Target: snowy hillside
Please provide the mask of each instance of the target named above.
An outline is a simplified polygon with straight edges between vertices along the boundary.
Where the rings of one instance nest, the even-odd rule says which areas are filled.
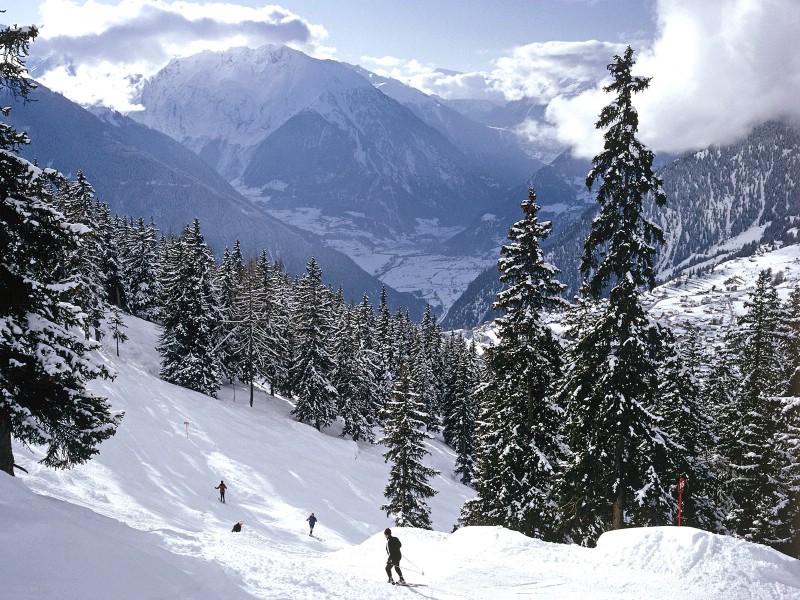
[[[656,288],[648,301],[651,314],[665,322],[678,331],[690,326],[704,331],[707,343],[711,345],[718,343],[729,329],[735,326],[737,317],[745,312],[744,304],[753,290],[760,271],[770,270],[780,299],[785,302],[791,291],[800,285],[800,245],[794,244],[776,249],[760,247],[753,256],[733,259],[715,265],[712,272],[687,278],[680,278]],[[715,261],[710,261],[700,267],[712,265]]]
[[[127,317],[129,339],[117,359],[108,340],[102,357],[119,372],[116,381],[94,383],[126,415],[116,436],[101,445],[97,459],[72,471],[56,472],[37,465],[37,451],[15,444],[15,460],[30,472],[13,478],[0,473],[0,547],[6,549],[0,567],[4,599],[19,600],[281,599],[349,599],[402,598],[411,593],[435,599],[508,599],[524,597],[574,599],[665,598],[787,599],[800,597],[800,562],[762,546],[686,528],[635,529],[603,535],[596,549],[546,543],[498,528],[465,528],[450,534],[462,502],[472,494],[452,478],[453,452],[435,440],[430,446],[429,464],[443,472],[431,482],[439,493],[430,501],[434,531],[399,529],[407,581],[420,584],[413,588],[390,587],[385,581],[383,528],[392,524],[379,509],[389,470],[381,455],[383,448],[340,439],[335,428],[321,433],[290,418],[290,402],[259,392],[251,409],[243,389],[224,388],[217,400],[165,383],[156,377],[160,365],[153,349],[158,331],[152,324]],[[226,505],[219,502],[214,487],[222,478],[229,486]],[[312,510],[320,520],[310,538],[305,519]],[[240,534],[230,532],[237,520],[246,522]]]

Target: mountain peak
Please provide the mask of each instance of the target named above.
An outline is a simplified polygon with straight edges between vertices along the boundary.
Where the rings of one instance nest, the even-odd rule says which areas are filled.
[[[285,46],[268,45],[257,48],[239,47],[219,52],[207,51],[188,57],[176,59],[143,84],[136,100],[146,109],[131,116],[143,124],[160,131],[179,141],[217,167],[223,175],[233,178],[241,165],[242,151],[254,146],[296,114],[315,103],[328,92],[341,93],[349,89],[371,87],[368,81],[347,67],[334,61],[315,59]],[[229,155],[210,160],[205,156],[220,140],[234,140],[235,144]]]

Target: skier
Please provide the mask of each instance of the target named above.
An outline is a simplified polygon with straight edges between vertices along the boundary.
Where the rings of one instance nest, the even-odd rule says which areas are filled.
[[[317,520],[313,512],[312,512],[308,518],[306,519],[308,522],[310,526],[310,531],[309,535],[312,536],[314,527]]]
[[[398,583],[405,584],[405,582],[399,564],[402,557],[400,549],[401,547],[401,541],[396,537],[392,536],[391,529],[385,528],[384,533],[387,540],[386,550],[388,555],[388,558],[385,569],[388,577],[388,582],[394,584],[394,582],[391,571],[393,566],[399,578]]]
[[[244,521],[242,519],[233,525],[232,532],[241,532]]]
[[[220,499],[219,497],[220,502],[225,503],[225,491],[228,487],[223,483],[225,482],[221,480],[220,484],[213,489],[219,489],[220,495]]]

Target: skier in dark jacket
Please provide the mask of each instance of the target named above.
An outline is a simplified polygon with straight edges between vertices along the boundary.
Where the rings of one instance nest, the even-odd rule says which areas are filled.
[[[225,492],[227,488],[227,487],[224,483],[224,481],[221,481],[219,485],[214,488],[218,489],[220,494],[220,499],[219,497],[220,502],[225,503]]]
[[[401,541],[396,537],[392,536],[391,529],[385,528],[384,533],[387,540],[386,550],[388,555],[388,558],[385,569],[388,577],[388,582],[394,584],[394,582],[391,571],[393,566],[399,578],[399,584],[406,584],[399,566],[402,557],[400,549],[401,547]]]
[[[242,519],[233,525],[232,532],[241,532],[244,522]]]
[[[315,516],[313,512],[312,512],[308,518],[306,519],[308,522],[310,527],[310,531],[309,535],[313,537],[313,531],[316,521],[317,523],[317,519]]]

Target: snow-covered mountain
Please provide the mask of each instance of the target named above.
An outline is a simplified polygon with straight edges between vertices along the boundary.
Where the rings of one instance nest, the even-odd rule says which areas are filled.
[[[361,214],[360,229],[381,231],[388,227],[411,231],[419,218],[433,218],[449,224],[462,222],[492,203],[497,184],[472,171],[470,160],[450,141],[395,100],[380,91],[354,69],[337,61],[316,59],[283,46],[265,46],[258,49],[238,48],[220,52],[208,52],[175,60],[144,84],[138,99],[145,109],[132,117],[176,139],[201,156],[228,180],[250,190],[249,195],[276,209],[317,208],[332,215]]]
[[[516,144],[514,135],[473,121],[419,91],[346,64],[315,59],[285,47],[267,46],[257,49],[240,48],[217,53],[209,52],[174,61],[143,85],[139,99],[145,109],[131,117],[176,139],[207,161],[250,200],[289,226],[316,234],[329,247],[348,255],[361,267],[393,288],[414,293],[440,311],[450,306],[471,280],[494,260],[496,248],[462,246],[457,249],[441,245],[482,215],[503,211],[506,205],[516,206],[520,198],[508,190],[522,186],[541,164]]]
[[[0,545],[7,550],[0,565],[4,599],[13,600],[129,600],[155,599],[206,600],[210,598],[298,600],[405,598],[412,594],[439,600],[542,598],[567,600],[672,599],[677,591],[684,598],[786,600],[800,597],[800,562],[763,546],[686,527],[660,527],[625,530],[604,534],[594,549],[542,542],[496,527],[469,527],[450,532],[463,502],[473,494],[453,477],[454,453],[437,439],[429,442],[426,462],[443,473],[431,481],[438,494],[431,499],[433,531],[393,528],[401,541],[406,579],[419,587],[401,588],[386,584],[383,528],[393,524],[379,508],[390,468],[382,458],[383,447],[339,438],[339,424],[321,432],[290,417],[291,401],[260,392],[252,409],[246,400],[246,389],[225,387],[217,400],[158,380],[157,327],[126,316],[129,337],[116,357],[111,336],[105,336],[101,359],[118,373],[116,379],[91,384],[125,415],[116,435],[102,444],[94,460],[69,471],[55,471],[40,466],[41,450],[14,444],[15,461],[29,471],[14,478],[0,472]],[[218,501],[215,487],[221,478],[229,485],[225,505]],[[311,537],[305,519],[312,510],[320,518]],[[242,533],[231,533],[233,523],[244,520]]]
[[[542,162],[524,151],[524,140],[510,128],[491,127],[473,120],[451,107],[441,98],[423,93],[394,79],[383,77],[359,67],[352,67],[360,74],[367,79],[379,90],[408,108],[421,120],[442,134],[470,160],[470,168],[484,177],[498,180],[502,186],[509,188],[517,187],[542,166]]]
[[[33,142],[21,149],[22,155],[42,166],[53,167],[72,177],[81,169],[102,201],[108,203],[112,211],[135,218],[153,219],[164,234],[178,233],[196,218],[200,219],[205,239],[218,256],[238,239],[246,255],[255,256],[265,248],[273,260],[280,259],[291,273],[302,274],[309,259],[314,255],[322,268],[325,281],[336,288],[342,286],[347,295],[357,301],[366,293],[376,302],[383,283],[361,268],[347,256],[328,247],[317,236],[290,228],[248,201],[201,159],[171,138],[117,113],[105,111],[98,115],[88,111],[39,84],[28,103],[23,104],[5,96],[2,101],[12,107],[8,121],[20,130],[26,131]],[[387,294],[392,305],[409,308],[412,314],[421,316],[425,304],[410,293],[399,293],[388,284]]]
[[[738,255],[750,256],[759,245],[775,243],[797,244],[800,214],[800,132],[791,124],[772,122],[756,128],[746,139],[731,145],[710,148],[666,161],[663,157],[658,171],[663,180],[668,202],[665,207],[657,209],[645,202],[646,214],[664,230],[666,240],[657,257],[658,279],[662,281],[703,269]],[[530,182],[537,189],[537,200],[542,206],[541,217],[554,220],[553,234],[542,245],[550,260],[561,269],[560,280],[568,285],[568,296],[573,296],[580,284],[578,266],[583,244],[597,208],[592,195],[587,193],[579,175],[588,172],[588,163],[563,155],[550,165],[537,172]],[[496,267],[490,266],[463,295],[454,302],[443,323],[450,328],[470,327],[480,322],[474,320],[491,314],[487,300],[493,301],[499,288]],[[520,212],[498,214],[495,236],[519,219]],[[560,215],[553,214],[562,206],[566,211]]]
[[[666,242],[658,258],[658,267],[662,277],[667,278],[742,251],[750,253],[760,244],[777,240],[787,243],[797,243],[800,220],[800,130],[786,123],[770,122],[758,127],[741,142],[722,147],[713,147],[679,158],[660,171],[665,183],[668,203],[664,210],[652,211],[652,216],[665,232]]]

